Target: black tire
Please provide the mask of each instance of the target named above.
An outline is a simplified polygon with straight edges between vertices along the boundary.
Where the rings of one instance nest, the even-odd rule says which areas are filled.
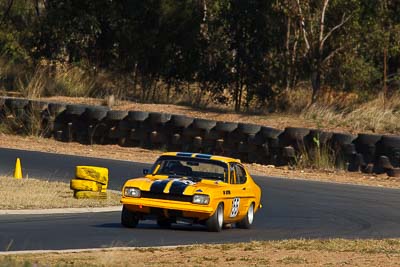
[[[352,156],[348,156],[349,162],[348,169],[346,169],[350,172],[358,172],[361,170],[362,166],[366,166],[363,155],[358,153],[353,153],[355,154],[349,154]]]
[[[196,136],[193,138],[193,142],[192,144],[195,148],[199,148],[198,149],[202,147],[203,143],[203,141],[202,137],[198,136]]]
[[[356,144],[356,146],[363,145],[374,145],[382,139],[382,135],[372,134],[366,134],[360,133],[362,134],[358,134],[357,138],[352,142]]]
[[[393,169],[393,165],[391,164],[390,159],[386,156],[380,156],[376,162],[373,167],[373,172],[377,174],[381,174],[386,172],[390,169]]]
[[[394,168],[390,169],[386,169],[388,170],[386,172],[389,177],[395,177],[400,178],[400,168]]]
[[[48,107],[48,102],[43,101],[31,100],[30,100],[27,106],[27,109],[30,111],[42,111],[47,109]]]
[[[259,154],[253,151],[254,152],[249,152],[247,156],[248,162],[251,163],[256,163],[262,161],[262,159]]]
[[[340,146],[346,144],[350,144],[356,137],[357,136],[347,133],[333,133],[331,140],[332,143]]]
[[[96,120],[99,121],[106,117],[109,110],[109,108],[108,107],[100,106],[97,106],[93,107],[88,107],[85,112],[88,119],[92,120]]]
[[[242,153],[246,153],[250,152],[249,149],[249,147],[247,143],[245,142],[240,142],[238,145],[237,150],[238,148],[238,152]]]
[[[319,141],[320,145],[322,145],[328,143],[330,139],[331,139],[333,134],[332,132],[328,132],[317,129],[311,129],[309,133],[310,134],[306,136],[306,138],[310,144],[316,143],[314,142],[314,138]]]
[[[249,135],[248,138],[248,143],[252,145],[260,146],[266,142],[268,140],[259,132],[258,134],[254,135]]]
[[[384,169],[393,169],[393,167],[390,161],[390,159],[386,156],[380,156],[378,162],[379,165]]]
[[[111,110],[107,112],[106,119],[110,121],[118,121],[122,120],[128,116],[128,111],[115,110]]]
[[[381,139],[382,145],[386,148],[400,148],[400,136],[389,135],[385,135],[383,136],[382,137],[382,141]]]
[[[180,145],[182,142],[182,136],[180,134],[176,133],[172,135],[171,138],[171,144],[176,145]]]
[[[261,126],[261,131],[262,135],[266,138],[274,139],[278,138],[279,135],[285,131],[281,129],[271,128],[273,127],[267,127],[263,126],[262,128]]]
[[[282,156],[289,159],[289,158],[293,159],[291,158],[296,158],[296,152],[294,148],[290,146],[289,146],[282,148]]]
[[[200,119],[196,118],[193,122],[193,127],[197,129],[199,129],[209,131],[215,127],[216,125],[216,121],[204,119]]]
[[[193,122],[194,118],[185,116],[186,115],[172,115],[171,119],[173,127],[185,128],[189,127]]]
[[[377,148],[376,144],[377,145],[379,146],[380,141],[382,137],[381,135],[371,134],[359,134],[358,136],[353,142],[355,145],[357,152],[363,154],[364,160],[366,164],[371,163],[375,160],[376,156]],[[379,147],[378,150],[379,152]]]
[[[238,128],[238,123],[232,122],[226,122],[218,121],[216,124],[216,129],[217,131],[229,133],[232,132]]]
[[[356,154],[356,148],[354,144],[350,143],[351,144],[344,144],[341,148],[341,152],[346,155],[349,155]]]
[[[310,129],[306,128],[294,127],[287,127],[286,129],[285,127],[284,133],[283,133],[286,139],[295,140],[303,140],[305,136],[306,136],[310,133]]]
[[[65,110],[66,110],[66,104],[62,103],[49,103],[48,106],[48,110],[50,114],[50,115],[55,116],[61,113]]]
[[[95,106],[97,107],[90,107],[86,108],[85,113],[87,119],[92,120],[100,121],[106,117],[107,115],[107,113],[110,109],[107,107],[99,106]]]
[[[217,207],[216,211],[214,213],[206,222],[206,224],[208,231],[213,232],[220,232],[222,229],[224,224],[223,222],[223,218],[224,208],[222,203],[220,203]]]
[[[77,105],[71,104],[66,106],[66,114],[68,115],[72,115],[79,116],[83,114],[83,113],[87,110],[85,109],[89,107],[86,105]]]
[[[241,221],[237,223],[237,227],[239,228],[246,229],[250,229],[252,224],[254,220],[254,203],[251,203],[245,217]]]
[[[164,124],[171,120],[171,114],[165,113],[152,112],[150,113],[149,114],[149,119],[151,123],[156,124]]]
[[[157,224],[160,228],[167,229],[171,228],[171,221],[167,218],[162,217],[157,219]]]
[[[28,99],[11,98],[7,98],[5,102],[6,106],[12,110],[21,109],[23,109],[28,105],[29,101]]]
[[[131,228],[135,228],[137,225],[139,221],[138,215],[131,211],[129,211],[124,205],[122,211],[121,216],[121,223],[124,227]]]
[[[222,138],[223,138],[223,134],[220,133],[222,132],[219,132],[214,128],[208,132],[204,135],[204,139],[209,140],[216,140]]]
[[[128,119],[133,122],[142,122],[146,120],[149,116],[149,114],[148,112],[138,111],[129,111],[128,114]]]
[[[256,134],[261,130],[261,126],[260,125],[245,123],[239,123],[238,126],[238,130],[243,133],[246,134]]]

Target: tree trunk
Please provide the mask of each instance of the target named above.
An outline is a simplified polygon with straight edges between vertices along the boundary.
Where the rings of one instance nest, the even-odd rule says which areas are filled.
[[[138,65],[139,64],[135,63],[133,73],[133,97],[136,98],[137,89],[138,75]]]
[[[234,91],[233,97],[234,97],[235,112],[236,110],[237,112],[239,108],[238,104],[239,105],[238,101],[239,89],[239,80],[236,74],[235,86]]]
[[[240,112],[241,104],[242,86],[240,81],[240,77],[241,76],[237,75],[235,83],[235,90],[234,94],[235,106],[235,110],[236,112]]]
[[[169,82],[167,85],[167,103],[170,103],[170,94],[171,86]]]
[[[383,53],[383,91],[384,99],[388,98],[387,97],[387,65],[387,48],[385,45]]]
[[[291,26],[291,18],[289,17],[287,17],[287,28],[285,44],[285,60],[286,74],[287,74],[285,78],[286,80],[286,86],[285,91],[289,91],[290,86],[291,74],[291,65],[290,48],[290,44]]]
[[[312,73],[311,77],[312,87],[312,95],[311,104],[313,104],[315,103],[317,99],[318,93],[320,91],[321,81],[321,72],[320,67],[317,67]]]
[[[34,3],[34,5],[37,17],[41,16],[40,15],[39,0],[35,0]]]
[[[239,89],[238,104],[238,108],[237,112],[240,112],[241,108],[242,101],[243,87],[243,83],[241,79],[239,79]],[[242,77],[241,75],[240,77]]]
[[[157,80],[156,78],[154,82],[153,80],[152,91],[152,97],[151,101],[153,102],[159,102],[159,99],[156,100],[158,101],[155,101],[156,96],[157,84]]]
[[[13,5],[14,0],[9,0],[8,3],[7,7],[6,7],[4,12],[0,21],[0,25],[6,20],[8,16]]]

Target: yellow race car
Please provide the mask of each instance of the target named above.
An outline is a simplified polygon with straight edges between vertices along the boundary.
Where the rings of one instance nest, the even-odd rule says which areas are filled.
[[[219,232],[227,224],[235,224],[240,228],[250,228],[254,220],[254,215],[260,207],[261,190],[253,180],[248,172],[238,159],[204,154],[180,152],[169,152],[161,155],[154,164],[150,170],[144,170],[144,177],[129,180],[123,185],[121,202],[123,206],[121,220],[122,225],[126,227],[136,227],[139,220],[156,219],[160,227],[167,228],[178,221],[185,221],[193,224],[196,223],[206,225],[209,231]]]

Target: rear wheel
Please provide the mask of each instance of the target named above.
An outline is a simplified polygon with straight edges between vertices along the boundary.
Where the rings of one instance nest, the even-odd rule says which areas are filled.
[[[135,228],[137,225],[139,221],[137,214],[133,212],[128,210],[124,205],[122,210],[121,217],[121,224],[126,227],[131,228]]]
[[[242,219],[242,221],[238,222],[237,225],[239,228],[248,229],[250,228],[254,220],[254,203],[252,203],[249,208],[245,217],[245,218]]]
[[[217,208],[215,212],[206,222],[206,224],[208,231],[215,232],[219,232],[222,230],[223,224],[223,213],[224,215],[223,205],[220,203]]]

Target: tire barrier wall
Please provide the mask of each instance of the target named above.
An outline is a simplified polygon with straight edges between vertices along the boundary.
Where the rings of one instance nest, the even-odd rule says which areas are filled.
[[[24,129],[39,125],[39,131],[42,136],[65,142],[76,141],[85,144],[117,144],[121,146],[137,146],[149,149],[163,149],[171,151],[185,151],[215,154],[240,158],[243,162],[265,164],[281,166],[296,164],[305,154],[310,159],[321,156],[321,151],[334,159],[336,165],[351,171],[361,171],[367,173],[386,173],[390,176],[400,177],[400,136],[390,135],[367,134],[363,133],[356,135],[345,133],[328,132],[316,129],[288,127],[283,130],[255,124],[217,121],[172,114],[154,112],[109,110],[108,107],[71,104],[53,103],[17,98],[1,97],[0,102],[0,123],[6,123],[11,119],[20,123],[13,123],[15,132],[20,133]]]

